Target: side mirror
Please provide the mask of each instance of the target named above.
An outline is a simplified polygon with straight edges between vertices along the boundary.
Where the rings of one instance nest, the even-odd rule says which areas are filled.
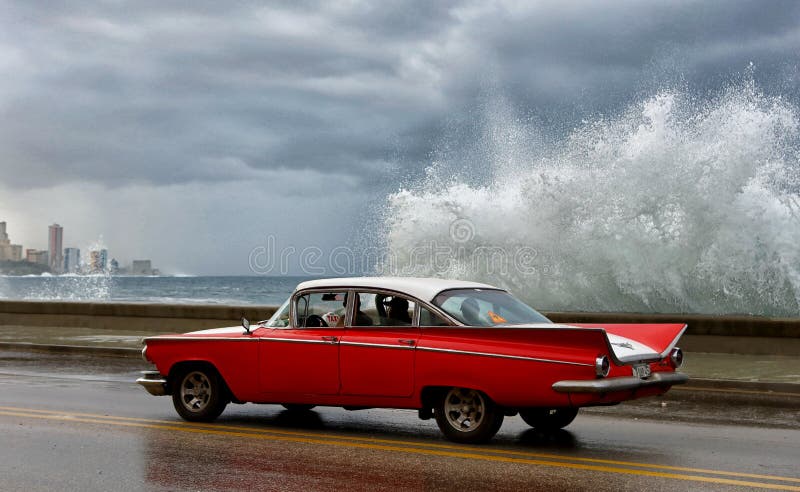
[[[250,334],[250,324],[249,320],[245,317],[244,316],[241,318],[241,322],[242,326],[245,330],[244,334]]]

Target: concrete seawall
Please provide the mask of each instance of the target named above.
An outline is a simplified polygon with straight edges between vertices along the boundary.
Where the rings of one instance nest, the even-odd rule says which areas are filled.
[[[253,321],[267,319],[275,312],[277,306],[247,306],[147,304],[129,303],[53,302],[18,301],[0,301],[0,325],[74,327],[101,329],[120,329],[144,331],[151,331],[155,333],[176,332],[236,325],[243,315]]]
[[[275,310],[276,306],[239,306],[66,302],[0,301],[0,326],[87,328],[99,330],[133,330],[156,333],[179,332],[216,327],[236,325],[243,315],[252,321],[267,319]],[[688,329],[680,344],[686,351],[703,352],[783,355],[800,355],[800,319],[781,319],[739,316],[719,316],[676,314],[660,314],[547,312],[547,316],[555,322],[594,323],[687,323]]]

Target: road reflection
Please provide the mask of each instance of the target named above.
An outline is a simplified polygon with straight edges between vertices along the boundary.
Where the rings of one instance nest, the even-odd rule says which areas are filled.
[[[390,462],[392,454],[358,449],[345,449],[314,442],[304,442],[302,437],[292,438],[291,442],[277,440],[268,432],[283,430],[320,430],[326,427],[319,414],[313,411],[297,412],[283,411],[271,417],[230,419],[223,424],[252,428],[254,432],[246,437],[150,429],[145,430],[144,460],[145,481],[155,489],[242,490],[265,490],[353,488],[362,489],[368,484],[370,489],[384,490],[407,489],[418,490],[427,488],[424,477],[399,469],[399,465]],[[176,420],[176,426],[188,425]],[[426,457],[411,457],[416,461]]]
[[[580,447],[577,438],[569,431],[562,429],[548,432],[544,432],[531,428],[520,434],[517,442],[526,447],[545,449],[576,450]]]

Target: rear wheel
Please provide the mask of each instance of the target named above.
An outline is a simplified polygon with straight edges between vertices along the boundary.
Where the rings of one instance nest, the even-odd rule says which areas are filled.
[[[176,374],[172,394],[173,404],[178,414],[187,421],[207,422],[212,421],[220,415],[227,405],[227,401],[224,383],[218,373],[212,368],[200,366],[196,366],[181,370]]]
[[[462,388],[452,388],[443,393],[436,406],[434,414],[438,427],[449,440],[461,443],[479,443],[487,441],[493,437],[501,427],[504,416],[500,410],[488,396],[477,390]]]
[[[545,431],[551,431],[561,429],[567,426],[574,420],[578,413],[579,408],[563,407],[557,408],[531,408],[520,410],[520,415],[525,422],[532,427]]]

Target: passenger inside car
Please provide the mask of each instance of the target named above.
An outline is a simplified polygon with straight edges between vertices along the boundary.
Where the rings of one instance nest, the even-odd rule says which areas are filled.
[[[353,321],[353,326],[374,326],[373,320],[361,310],[361,302],[360,295],[354,295],[355,309],[355,315]]]
[[[353,319],[352,326],[374,326],[373,320],[361,310],[361,302],[360,295],[356,294],[354,297],[355,307],[355,315]],[[344,315],[336,325],[338,327],[344,326],[345,319]],[[345,298],[343,305],[346,309],[347,303],[347,298],[349,298],[349,293]]]
[[[386,304],[387,315],[386,317],[387,325],[395,325],[406,326],[411,325],[412,319],[409,310],[409,302],[404,298],[393,296]]]
[[[374,302],[375,312],[381,326],[411,326],[415,305],[404,298],[397,296],[382,294],[379,293],[374,295]]]
[[[466,324],[472,326],[481,326],[485,324],[481,318],[479,303],[473,298],[466,298],[461,304],[460,309],[462,317]]]

